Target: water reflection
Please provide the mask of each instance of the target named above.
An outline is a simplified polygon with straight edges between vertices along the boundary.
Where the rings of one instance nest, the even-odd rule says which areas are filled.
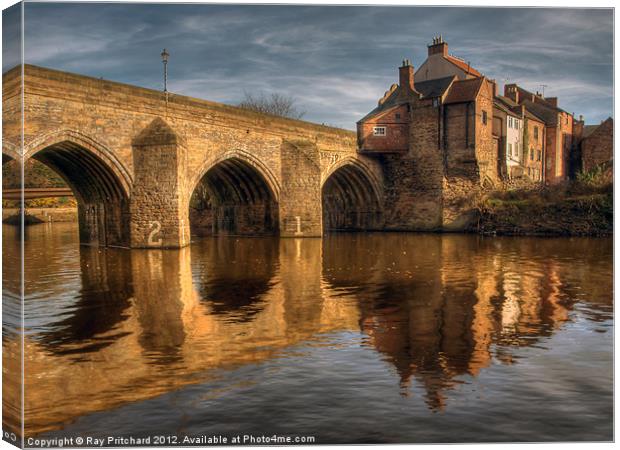
[[[386,380],[396,375],[392,387],[407,398],[414,382],[423,387],[425,404],[430,411],[450,410],[449,393],[467,377],[477,377],[490,366],[518,364],[516,348],[544,346],[541,342],[579,314],[592,323],[608,324],[612,313],[612,247],[609,239],[482,239],[476,236],[387,234],[334,235],[325,239],[205,238],[182,250],[130,251],[79,247],[73,225],[32,226],[24,246],[27,258],[25,411],[27,436],[61,428],[82,415],[148,399],[191,384],[220,379],[233,369],[282,357],[284,349],[311,342],[329,346],[333,333],[361,334],[363,347],[378,353],[387,364]],[[16,351],[19,342],[8,339],[4,351]],[[5,230],[5,252],[15,250],[6,239],[10,234]],[[322,382],[312,373],[306,374],[309,383]]]

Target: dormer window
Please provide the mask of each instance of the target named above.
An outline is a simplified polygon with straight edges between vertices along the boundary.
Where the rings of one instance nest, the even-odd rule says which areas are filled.
[[[377,126],[373,128],[373,135],[376,136],[386,136],[386,127],[384,126]]]

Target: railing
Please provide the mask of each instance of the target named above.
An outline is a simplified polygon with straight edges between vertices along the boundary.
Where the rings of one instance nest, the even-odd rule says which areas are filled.
[[[27,188],[23,190],[23,198],[26,199],[48,198],[59,197],[72,197],[73,193],[71,189],[67,188]],[[21,199],[22,193],[22,189],[16,188],[18,189],[2,189],[2,200],[17,200]]]

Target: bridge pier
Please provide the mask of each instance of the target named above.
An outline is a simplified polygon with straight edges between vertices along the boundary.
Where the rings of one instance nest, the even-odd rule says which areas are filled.
[[[279,205],[280,237],[321,237],[323,232],[322,220],[321,173],[319,162],[319,152],[316,144],[308,141],[283,141],[281,148],[281,162],[282,188]]]
[[[186,188],[187,150],[182,138],[175,133],[163,119],[157,117],[132,141],[134,174],[134,184],[130,202],[131,223],[130,228],[131,248],[180,248],[189,244],[190,240],[188,205],[190,194]]]

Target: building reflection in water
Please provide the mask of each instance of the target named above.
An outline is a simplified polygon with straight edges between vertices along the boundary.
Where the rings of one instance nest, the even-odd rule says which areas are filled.
[[[333,235],[325,239],[205,238],[182,250],[125,251],[68,245],[64,234],[56,229],[53,240],[44,230],[25,244],[26,257],[32,262],[25,277],[30,280],[26,303],[26,435],[60,428],[81,415],[154,397],[183,386],[221,377],[228,370],[282,356],[283,350],[341,332],[362,333],[364,346],[377,351],[395,376],[394,388],[407,396],[413,383],[423,388],[427,408],[437,412],[449,408],[447,392],[495,363],[514,364],[513,349],[536,344],[568,321],[577,304],[591,320],[608,320],[612,307],[612,251],[608,240],[585,239],[572,241],[548,239],[482,239],[475,236],[387,234]],[[14,354],[19,342],[9,339],[3,348]]]

